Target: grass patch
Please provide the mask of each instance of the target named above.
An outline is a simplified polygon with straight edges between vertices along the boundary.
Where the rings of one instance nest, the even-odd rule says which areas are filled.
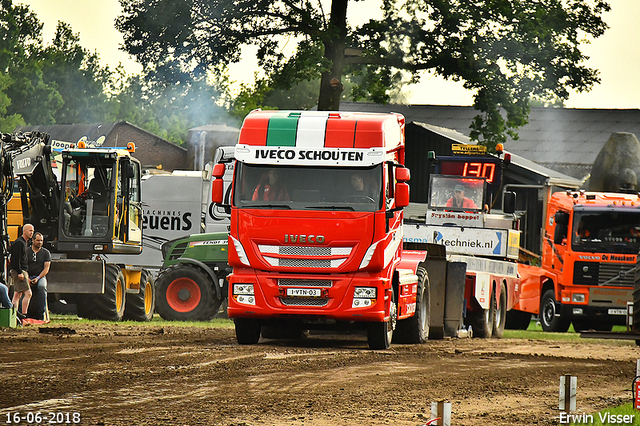
[[[608,339],[585,339],[581,338],[579,333],[575,332],[572,324],[566,333],[544,332],[538,320],[532,320],[527,330],[505,330],[503,337],[513,339],[523,339],[573,342],[586,341],[590,341],[602,343],[608,343],[618,345],[635,345],[635,341]],[[627,331],[625,326],[614,326],[612,331],[619,332]]]
[[[182,327],[217,328],[234,328],[234,324],[232,320],[228,319],[215,319],[208,321],[167,321],[163,319],[156,313],[151,322],[125,321],[117,322],[101,320],[91,320],[78,318],[76,315],[67,315],[53,314],[49,316],[51,321],[48,325],[53,326],[65,326],[70,327],[76,324],[87,324],[104,325],[116,327],[123,326],[163,327],[167,326]]]
[[[588,424],[594,426],[600,426],[617,425],[621,424],[626,425],[640,425],[640,412],[634,408],[632,403],[629,403],[613,408],[603,410],[598,413],[592,414],[593,422],[591,422],[591,419],[585,420],[584,418],[581,420],[573,419],[579,421],[579,423],[568,423],[572,426],[576,426]]]

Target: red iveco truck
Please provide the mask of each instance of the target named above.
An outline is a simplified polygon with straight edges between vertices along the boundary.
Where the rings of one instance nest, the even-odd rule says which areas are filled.
[[[252,111],[245,119],[235,151],[235,171],[232,188],[224,204],[230,213],[229,264],[234,269],[229,278],[228,314],[235,322],[237,341],[242,344],[256,344],[263,332],[300,332],[311,329],[365,328],[370,348],[388,348],[394,334],[406,342],[425,342],[429,333],[429,286],[425,270],[421,265],[427,252],[416,250],[403,250],[403,208],[409,204],[409,170],[404,167],[404,117],[398,114],[373,114],[369,113]],[[217,164],[214,169],[213,200],[222,205],[224,164]]]

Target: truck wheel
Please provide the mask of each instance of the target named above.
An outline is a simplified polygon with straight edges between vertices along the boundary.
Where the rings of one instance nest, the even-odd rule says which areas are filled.
[[[525,330],[529,327],[531,320],[532,314],[530,313],[516,310],[512,310],[508,311],[506,315],[506,328],[516,330]]]
[[[545,292],[541,298],[540,317],[541,324],[543,331],[550,332],[566,332],[568,329],[571,322],[569,319],[559,316],[553,288]]]
[[[245,318],[234,318],[236,336],[237,340],[240,345],[252,345],[258,343],[260,338],[261,328],[261,324],[258,320]]]
[[[427,274],[424,268],[419,267],[416,272],[418,277],[418,284],[416,304],[416,310],[414,316],[403,320],[398,321],[396,329],[394,333],[394,338],[393,342],[402,343],[423,343],[427,341],[429,336],[430,314],[430,286]]]
[[[125,306],[124,319],[145,322],[151,321],[155,310],[155,287],[153,278],[149,271],[145,270],[142,270],[140,281],[140,288],[139,293],[135,294],[131,293],[127,295]]]
[[[216,314],[222,302],[216,298],[214,284],[207,273],[192,265],[186,264],[178,264],[161,271],[156,281],[156,310],[163,319],[171,321],[208,321]]]
[[[107,264],[105,268],[105,286],[103,294],[93,294],[82,297],[76,305],[79,317],[90,319],[97,319],[113,321],[119,321],[123,319],[125,307],[126,289],[124,276],[120,269],[117,265]]]
[[[495,295],[491,294],[491,300],[489,309],[482,309],[476,301],[474,304],[474,310],[467,313],[468,325],[472,326],[473,333],[474,337],[485,338],[491,338],[493,333],[494,322],[496,306]]]
[[[504,283],[500,287],[500,299],[496,306],[495,315],[494,319],[495,319],[493,328],[492,332],[492,336],[496,338],[501,338],[504,332],[506,320],[507,304],[507,296],[506,287]]]
[[[370,348],[375,350],[380,349],[388,349],[391,343],[397,319],[397,306],[395,301],[393,289],[391,289],[390,294],[391,298],[389,312],[390,312],[388,321],[376,322],[370,323],[367,330],[367,334],[368,344]]]

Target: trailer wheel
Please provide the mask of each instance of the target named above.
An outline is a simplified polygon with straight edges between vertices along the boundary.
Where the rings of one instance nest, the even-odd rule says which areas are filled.
[[[388,349],[391,343],[397,319],[397,307],[394,295],[393,288],[390,289],[389,321],[375,322],[370,323],[367,329],[367,334],[368,344],[371,349]]]
[[[119,321],[123,319],[125,307],[126,289],[124,276],[120,269],[117,265],[107,264],[105,268],[105,286],[103,294],[93,294],[82,297],[76,305],[78,316],[87,319],[97,319],[113,321]]]
[[[609,332],[613,329],[613,323],[607,322],[603,322],[591,319],[573,319],[572,322],[575,332],[590,330]]]
[[[163,319],[171,321],[207,321],[214,317],[223,301],[217,299],[213,283],[208,274],[193,265],[187,264],[176,264],[160,272],[156,281],[156,310]]]
[[[506,328],[516,330],[526,330],[529,326],[531,321],[532,315],[531,313],[521,311],[512,309],[506,313]]]
[[[495,295],[491,294],[491,300],[489,309],[482,309],[474,298],[474,310],[467,313],[468,325],[472,326],[473,333],[474,337],[485,338],[491,338],[493,333],[496,306]]]
[[[566,332],[568,329],[571,322],[570,320],[559,315],[553,289],[548,289],[543,295],[541,299],[540,314],[540,320],[543,331],[550,332]]]
[[[258,343],[260,337],[262,325],[258,320],[246,318],[234,318],[236,336],[237,340],[240,345],[252,345]]]
[[[496,338],[500,338],[503,336],[505,327],[506,320],[507,304],[507,296],[506,287],[503,282],[500,287],[500,299],[496,306],[493,330],[492,331],[492,336]]]
[[[418,284],[415,315],[406,319],[398,321],[396,329],[394,333],[394,338],[393,342],[402,343],[423,343],[427,341],[429,336],[430,314],[430,283],[425,269],[420,267],[416,271],[418,278]]]
[[[135,294],[131,293],[127,295],[125,306],[124,319],[145,322],[151,321],[155,310],[155,287],[153,278],[149,271],[145,270],[142,270],[140,281],[140,288],[139,293]]]

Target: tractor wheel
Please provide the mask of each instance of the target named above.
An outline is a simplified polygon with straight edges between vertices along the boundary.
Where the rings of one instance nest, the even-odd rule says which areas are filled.
[[[178,264],[161,271],[156,279],[156,310],[163,319],[173,321],[207,321],[214,317],[223,302],[216,297],[215,284],[207,273],[195,266],[188,264]]]
[[[117,265],[107,264],[105,268],[105,286],[103,294],[93,294],[82,297],[76,305],[79,317],[90,319],[97,319],[113,321],[122,321],[125,309],[126,289],[124,276]]]
[[[389,317],[388,321],[376,322],[370,323],[367,332],[368,344],[370,348],[375,350],[380,349],[388,349],[391,343],[397,320],[397,306],[395,300],[393,289],[393,287],[390,292],[390,298]]]
[[[155,310],[155,287],[153,278],[150,272],[143,269],[141,274],[140,283],[140,288],[139,293],[135,294],[131,293],[127,294],[125,308],[124,319],[145,322],[151,321]]]
[[[543,331],[550,332],[566,332],[572,322],[568,318],[561,317],[558,311],[558,306],[556,302],[553,289],[548,289],[543,295],[541,299],[540,314],[540,320]]]
[[[261,324],[258,320],[245,318],[234,318],[236,336],[237,340],[240,345],[252,345],[258,343],[260,338],[261,330]]]
[[[474,310],[467,313],[467,325],[471,325],[474,337],[485,338],[491,338],[493,333],[496,307],[495,295],[493,293],[490,297],[491,300],[489,309],[482,309],[474,298]]]
[[[416,310],[414,316],[398,321],[394,336],[394,342],[401,343],[423,343],[427,341],[429,336],[430,314],[430,286],[428,277],[425,269],[420,267],[417,269],[418,283],[416,305]]]
[[[516,310],[512,309],[506,313],[506,328],[516,330],[526,330],[529,326],[531,321],[532,315],[531,313]]]
[[[493,330],[492,331],[492,336],[496,338],[500,338],[503,336],[505,328],[507,307],[507,293],[505,284],[503,283],[500,287],[500,294],[499,303],[497,303],[495,313]]]

